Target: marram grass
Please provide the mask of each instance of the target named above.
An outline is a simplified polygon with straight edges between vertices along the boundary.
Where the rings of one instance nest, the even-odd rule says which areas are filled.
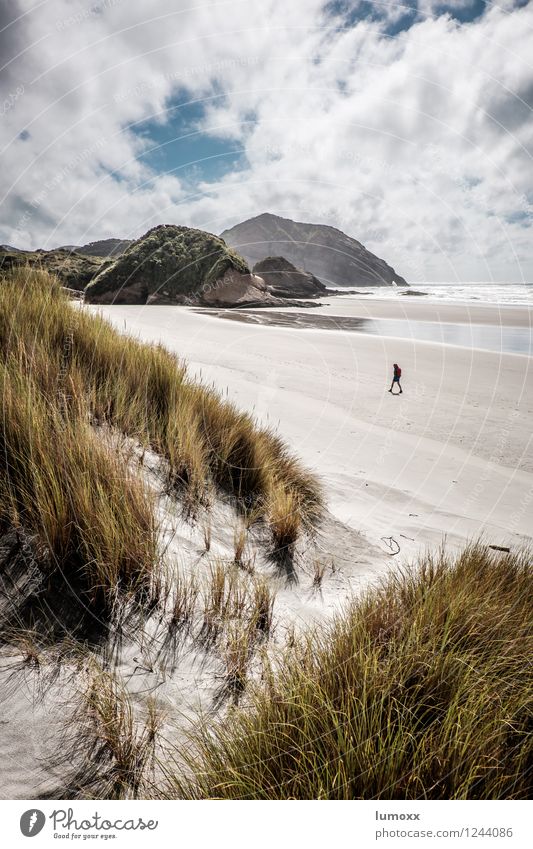
[[[118,333],[103,318],[84,309],[73,308],[56,281],[43,271],[19,269],[2,281],[0,289],[0,346],[3,358],[17,361],[24,374],[32,373],[35,384],[48,395],[51,403],[58,403],[81,416],[90,412],[93,422],[105,423],[159,452],[169,461],[169,483],[180,492],[190,512],[194,513],[200,504],[208,504],[213,490],[222,490],[234,498],[237,508],[249,511],[269,524],[275,549],[281,550],[293,545],[300,530],[313,528],[321,512],[322,498],[318,482],[287,449],[277,434],[259,427],[252,416],[242,412],[209,387],[190,380],[183,362],[160,346],[150,346]]]
[[[137,728],[121,683],[96,671],[90,680],[82,710],[87,722],[80,737],[87,743],[89,760],[99,768],[80,777],[74,792],[115,798],[150,795],[177,798],[319,799],[468,799],[527,798],[531,792],[533,709],[531,670],[533,605],[530,552],[501,556],[478,544],[456,557],[426,555],[416,568],[398,572],[348,606],[329,627],[295,639],[266,666],[261,682],[251,683],[253,651],[272,630],[273,596],[266,584],[254,578],[247,593],[242,586],[243,543],[237,532],[233,567],[215,564],[203,592],[194,579],[174,586],[171,634],[198,631],[197,642],[217,648],[225,667],[224,696],[234,696],[229,721],[209,721],[176,753],[158,748],[157,783],[150,781],[160,718],[150,708],[147,722]],[[256,517],[268,523],[276,551],[290,554],[299,532],[314,525],[321,511],[321,489],[274,433],[259,429],[253,419],[188,377],[183,363],[161,347],[150,347],[119,334],[103,319],[70,304],[54,279],[37,270],[20,269],[0,281],[0,380],[4,402],[0,427],[0,531],[16,528],[29,537],[51,584],[57,572],[103,617],[121,592],[141,597],[159,582],[155,501],[117,433],[158,452],[168,460],[170,484],[192,514],[219,489],[232,496],[247,525]],[[39,665],[39,640],[25,649],[29,664]]]
[[[381,587],[372,589],[348,607],[329,628],[296,640],[248,697],[247,705],[232,712],[231,722],[209,723],[194,735],[184,764],[174,770],[166,763],[168,783],[162,795],[177,798],[272,799],[472,799],[527,798],[532,789],[533,690],[531,673],[533,604],[530,553],[502,556],[473,545],[456,558],[425,556],[417,568],[394,573]]]
[[[117,591],[132,595],[149,589],[157,556],[157,531],[153,496],[139,477],[128,468],[128,458],[119,446],[97,434],[84,417],[60,413],[57,403],[38,379],[37,373],[48,368],[36,355],[33,359],[35,369],[25,373],[12,355],[0,363],[3,410],[0,425],[0,529],[5,532],[15,527],[32,539],[33,549],[42,567],[46,564],[45,582],[61,572],[72,591],[85,599],[105,617],[111,608]]]

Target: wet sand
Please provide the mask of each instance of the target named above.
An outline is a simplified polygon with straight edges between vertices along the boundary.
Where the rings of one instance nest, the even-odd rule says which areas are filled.
[[[378,318],[342,314],[333,316],[325,306],[320,312],[300,312],[297,308],[283,309],[240,309],[198,310],[199,313],[222,319],[263,326],[285,327],[300,330],[304,329],[367,333],[385,337],[435,342],[468,348],[533,356],[533,328],[525,324],[526,316],[522,315],[518,325],[507,324],[515,318],[514,312],[508,315],[495,315],[492,321],[454,322],[416,319],[412,317]]]
[[[232,320],[239,320],[252,323],[302,327],[345,330],[358,330],[363,321],[369,319],[388,319],[459,324],[489,325],[507,327],[529,328],[533,331],[533,307],[504,305],[452,303],[432,300],[400,297],[390,300],[349,296],[339,296],[332,299],[325,298],[309,303],[317,308],[302,312],[299,307],[273,308],[249,309],[200,310],[200,312],[210,313]]]
[[[382,537],[394,534],[401,542],[403,558],[430,544],[432,548],[446,538],[451,547],[483,534],[491,544],[517,546],[533,535],[530,517],[533,504],[533,443],[530,423],[533,412],[533,358],[409,339],[387,338],[361,333],[266,324],[274,311],[258,310],[260,321],[227,320],[181,307],[109,306],[100,310],[118,327],[151,342],[161,342],[188,360],[191,373],[215,385],[242,409],[252,410],[265,425],[275,426],[297,454],[321,476],[330,508],[337,519],[364,533],[372,544],[383,546]],[[357,301],[343,297],[334,299],[329,311],[340,312],[348,319],[371,317],[399,308],[396,303]],[[403,297],[400,308],[405,316],[459,318],[464,306],[422,304]],[[501,320],[528,326],[530,309],[482,307],[467,311],[492,325]],[[393,361],[403,366],[403,396],[388,393]],[[305,312],[305,320],[328,319],[327,308]]]

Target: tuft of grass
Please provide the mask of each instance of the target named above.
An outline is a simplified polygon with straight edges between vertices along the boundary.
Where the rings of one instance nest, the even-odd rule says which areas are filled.
[[[250,615],[250,622],[253,627],[258,632],[266,638],[270,637],[273,629],[273,615],[275,599],[275,594],[267,582],[263,578],[258,578],[254,581],[253,588],[253,592]]]
[[[313,584],[312,585],[315,590],[321,590],[324,577],[326,570],[326,561],[319,559],[315,559],[314,564]]]
[[[247,541],[248,526],[245,520],[241,519],[234,529],[234,565],[251,575],[254,575],[254,556],[249,554],[248,550]]]
[[[197,581],[194,577],[189,577],[178,574],[173,578],[174,593],[171,614],[170,626],[173,630],[190,629],[193,623],[196,610],[199,593],[199,587]]]
[[[217,560],[210,567],[209,574],[203,589],[203,599],[202,623],[199,634],[199,640],[208,644],[214,644],[229,620],[241,618],[246,608],[247,594],[247,586],[240,576],[237,569],[234,565],[227,566],[224,562]]]
[[[0,526],[5,530],[12,527],[28,530],[38,542],[41,564],[49,579],[61,577],[75,593],[80,593],[103,617],[109,612],[117,591],[134,594],[150,583],[157,553],[157,533],[153,498],[140,479],[128,470],[127,459],[118,448],[96,434],[87,421],[74,414],[65,417],[47,393],[39,374],[46,369],[48,363],[36,355],[33,359],[35,370],[24,374],[13,355],[0,363],[0,381],[3,391],[3,415],[0,425],[0,461],[3,473],[0,479]]]
[[[155,754],[164,717],[153,698],[148,698],[144,722],[135,717],[130,695],[117,678],[94,663],[87,665],[85,686],[74,720],[76,735],[71,752],[72,762],[81,764],[63,791],[65,798],[84,798],[117,799],[140,798],[146,796],[151,785],[155,759]]]
[[[477,544],[453,559],[444,554],[424,557],[417,568],[401,570],[351,604],[331,627],[294,640],[250,696],[245,710],[237,709],[230,725],[222,722],[197,733],[187,760],[187,774],[173,775],[166,794],[178,798],[326,799],[468,799],[528,798],[531,792],[533,686],[527,659],[533,654],[531,575],[531,553],[500,556]]]
[[[234,528],[234,561],[237,566],[242,567],[244,562],[244,557],[246,548],[247,532],[246,525],[242,522]]]
[[[275,594],[264,578],[255,575],[251,576],[241,571],[233,564],[228,564],[219,560],[211,564],[209,574],[203,588],[201,618],[201,623],[197,636],[200,642],[214,645],[222,634],[235,622],[245,626],[250,633],[254,633],[254,640],[261,636],[268,639],[272,631]]]
[[[302,512],[300,508],[300,498],[297,491],[279,486],[274,489],[271,496],[269,506],[269,521],[274,544],[274,554],[277,559],[291,561],[294,555],[294,547],[302,528]]]
[[[35,385],[53,403],[95,423],[109,425],[165,457],[170,467],[170,484],[181,492],[187,512],[194,515],[201,505],[206,505],[212,486],[230,494],[242,510],[251,510],[271,525],[275,547],[293,544],[300,530],[310,530],[321,515],[322,497],[317,479],[304,469],[275,433],[258,427],[252,416],[242,412],[209,387],[191,381],[181,360],[160,346],[148,346],[116,332],[102,317],[82,308],[74,308],[57,282],[45,272],[20,267],[5,277],[0,288],[0,357],[17,359],[21,373],[32,374]]]
[[[240,622],[233,621],[229,626],[224,636],[221,653],[226,670],[224,683],[217,696],[216,703],[221,704],[226,697],[232,698],[233,704],[237,704],[246,687],[248,676],[249,665],[253,655],[255,646],[254,635],[250,627]]]

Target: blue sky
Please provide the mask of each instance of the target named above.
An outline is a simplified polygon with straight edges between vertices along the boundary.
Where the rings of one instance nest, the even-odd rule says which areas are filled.
[[[195,185],[200,181],[216,181],[228,173],[246,167],[245,149],[239,141],[216,137],[216,128],[209,134],[201,124],[205,115],[206,100],[192,101],[185,92],[170,98],[161,118],[144,120],[128,128],[146,143],[146,149],[138,158],[156,172],[174,174],[191,186]],[[207,101],[210,105],[224,99],[224,94],[214,96]]]
[[[410,280],[533,280],[532,225],[533,76],[530,63],[533,4],[508,0],[491,4],[468,0],[372,3],[356,0],[260,0],[105,0],[97,7],[80,0],[50,0],[45,4],[10,0],[0,16],[0,38],[4,99],[0,109],[0,146],[2,151],[0,241],[31,248],[80,243],[112,236],[137,237],[157,223],[183,223],[217,232],[264,211],[336,226],[363,242]]]
[[[206,108],[227,96],[223,93],[216,94],[205,100],[191,100],[186,89],[170,98],[164,110],[155,119],[146,119],[130,128],[145,141],[149,142],[148,150],[139,157],[158,172],[176,173],[191,185],[201,180],[214,181],[234,170],[246,168],[245,150],[242,145],[216,136],[216,127],[210,127],[208,133],[202,120]],[[373,21],[383,34],[393,38],[406,31],[423,17],[416,0],[410,0],[397,4],[386,2],[352,2],[348,0],[334,0],[324,6],[327,13],[338,18],[336,24],[338,29],[352,27],[362,20]],[[433,8],[436,15],[447,15],[462,23],[471,22],[483,14],[487,5],[483,0],[468,1],[464,3],[434,3]],[[397,20],[386,20],[392,6],[398,14]]]

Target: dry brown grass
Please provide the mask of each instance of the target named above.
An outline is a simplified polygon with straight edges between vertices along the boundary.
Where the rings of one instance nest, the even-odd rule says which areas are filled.
[[[0,377],[5,401],[0,438],[5,476],[0,484],[0,526],[20,528],[31,534],[50,571],[61,576],[105,620],[119,594],[142,592],[152,605],[157,590],[157,536],[154,501],[124,447],[132,442],[156,451],[168,461],[170,486],[179,493],[186,513],[192,516],[208,504],[215,487],[227,491],[244,517],[242,530],[235,538],[235,561],[243,567],[251,565],[246,555],[246,518],[263,521],[271,528],[275,549],[291,553],[298,534],[318,518],[321,502],[318,484],[289,453],[276,435],[258,428],[253,419],[222,399],[214,390],[189,380],[184,364],[160,346],[148,346],[118,333],[99,316],[71,304],[55,279],[40,270],[19,268],[2,280],[0,288]],[[115,436],[120,432],[130,441],[120,446]],[[206,536],[206,550],[210,548],[210,532]]]
[[[94,660],[88,662],[84,671],[85,685],[80,695],[79,703],[71,725],[72,740],[67,744],[72,762],[76,767],[62,791],[65,798],[84,798],[117,799],[142,798],[153,793],[153,780],[156,754],[161,729],[165,716],[153,698],[147,698],[143,719],[136,716],[130,695],[116,676],[104,670]]]
[[[327,567],[327,565],[325,561],[321,559],[315,559],[314,563],[313,582],[313,588],[316,590],[321,590],[323,582]]]
[[[222,722],[198,732],[186,764],[192,780],[175,773],[166,792],[172,797],[272,799],[376,799],[522,799],[531,796],[533,689],[528,659],[533,655],[531,572],[531,553],[501,556],[475,545],[456,558],[424,556],[418,568],[394,572],[380,588],[372,588],[327,629],[294,639],[262,685],[249,694],[246,709],[232,713],[232,725]],[[235,657],[239,682],[243,676],[244,654]]]
[[[275,548],[291,549],[302,529],[312,529],[319,516],[322,502],[319,484],[290,453],[276,434],[258,427],[253,418],[219,396],[213,389],[190,381],[183,363],[160,346],[148,346],[117,333],[105,320],[87,310],[73,308],[56,282],[45,273],[21,268],[2,281],[0,293],[0,342],[3,359],[15,357],[24,373],[34,372],[34,382],[49,399],[58,398],[79,416],[89,414],[93,422],[106,423],[163,455],[170,465],[170,484],[181,492],[187,512],[193,514],[208,501],[211,488],[215,486],[230,494],[243,511],[252,510],[271,527]]]
[[[103,615],[110,607],[117,591],[133,594],[149,585],[157,553],[157,531],[152,496],[139,478],[128,470],[127,457],[95,432],[86,419],[72,412],[65,418],[43,388],[39,374],[46,366],[35,353],[33,360],[34,368],[30,373],[24,373],[12,356],[0,363],[0,380],[3,391],[3,415],[0,427],[0,448],[4,471],[0,479],[0,522],[4,529],[18,527],[30,532],[39,547],[40,562],[50,575],[61,572],[72,587]]]
[[[237,704],[246,687],[249,671],[249,666],[256,647],[256,634],[252,627],[239,621],[232,621],[224,635],[220,652],[226,669],[224,682],[218,693],[218,702],[227,697],[232,698],[234,704]]]
[[[197,608],[197,603],[200,591],[198,582],[194,576],[188,577],[181,574],[176,574],[172,580],[174,592],[170,623],[172,628],[177,629],[190,629],[193,624]]]

